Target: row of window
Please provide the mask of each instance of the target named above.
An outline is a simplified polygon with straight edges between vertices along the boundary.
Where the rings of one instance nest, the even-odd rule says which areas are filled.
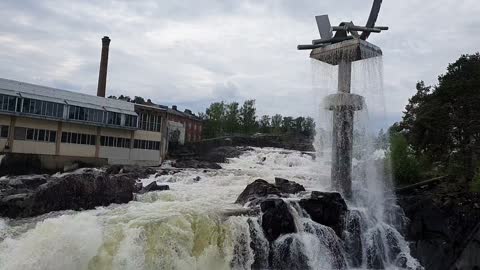
[[[134,140],[134,148],[140,149],[155,150],[160,150],[160,142],[158,141],[140,140]]]
[[[14,138],[16,140],[28,140],[35,141],[48,142],[55,143],[56,141],[56,136],[57,132],[53,130],[37,129],[20,127],[16,127],[15,129]]]
[[[61,141],[63,143],[76,144],[91,145],[95,145],[96,143],[96,136],[91,134],[87,134],[70,132],[62,132]]]
[[[26,113],[33,114],[48,116],[52,117],[61,118],[63,117],[64,106],[63,104],[45,101],[26,98],[24,98],[23,101],[22,112]]]
[[[8,138],[9,130],[9,126],[4,125],[0,125],[0,138]]]
[[[0,110],[7,111],[12,111],[12,112],[16,111],[16,100],[17,98],[13,96],[11,96],[0,94]]]
[[[130,146],[131,140],[128,138],[114,137],[108,136],[101,136],[100,143],[102,146],[115,147],[126,148],[130,148]]]
[[[139,128],[143,130],[160,132],[161,126],[161,117],[157,115],[146,113],[140,113],[139,118],[140,116],[139,127]]]
[[[64,104],[46,101],[27,98],[23,98],[23,106],[21,103],[22,99],[12,96],[0,94],[0,110],[14,112],[16,111],[25,113],[59,118],[63,118],[65,106]],[[113,125],[120,126],[122,125],[122,114],[116,112],[106,111],[70,105],[69,108],[68,119]],[[125,121],[124,126],[131,127],[137,127],[137,121],[138,117],[134,115],[125,115]]]

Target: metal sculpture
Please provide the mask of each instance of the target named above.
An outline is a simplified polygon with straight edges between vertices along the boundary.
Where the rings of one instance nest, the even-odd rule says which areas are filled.
[[[366,41],[371,33],[380,33],[381,31],[388,30],[388,27],[380,26],[375,26],[381,6],[382,0],[374,0],[372,8],[366,26],[357,26],[350,22],[343,22],[338,26],[331,27],[328,15],[315,16],[321,39],[312,40],[312,44],[304,45],[298,45],[298,50],[312,50],[309,57],[333,65],[338,65],[338,88],[337,93],[327,96],[324,101],[325,109],[333,111],[332,157],[332,163],[331,174],[332,184],[336,189],[343,193],[345,197],[350,198],[352,191],[352,181],[351,177],[352,165],[353,129],[354,116],[354,112],[363,109],[364,105],[364,97],[351,93],[351,66],[352,62],[366,59],[374,57],[381,56],[382,52],[380,48]]]

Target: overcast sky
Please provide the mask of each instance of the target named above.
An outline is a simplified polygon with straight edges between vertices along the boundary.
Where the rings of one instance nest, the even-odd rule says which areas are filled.
[[[176,104],[181,109],[190,108],[195,112],[202,111],[212,101],[241,101],[252,98],[256,99],[258,114],[315,115],[317,94],[312,88],[312,69],[307,51],[296,51],[296,45],[308,43],[318,37],[314,16],[328,13],[333,24],[352,20],[357,24],[365,24],[372,1],[360,0],[158,0],[129,1],[125,0],[100,1],[96,0],[69,1],[40,0],[0,0],[0,77],[92,94],[96,94],[96,89],[102,36],[108,35],[111,39],[107,88],[107,95],[127,94],[148,97],[157,103],[169,105]],[[384,53],[384,82],[387,124],[399,120],[407,100],[415,91],[415,82],[422,79],[428,84],[436,83],[438,75],[444,72],[448,63],[455,61],[461,54],[479,51],[480,6],[477,0],[385,0],[377,24],[389,26],[389,31],[371,36],[369,41],[381,47]]]

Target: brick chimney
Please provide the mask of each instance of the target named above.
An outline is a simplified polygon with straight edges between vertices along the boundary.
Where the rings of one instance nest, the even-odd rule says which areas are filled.
[[[97,96],[101,97],[105,97],[106,93],[106,83],[107,75],[108,59],[109,49],[110,39],[107,35],[102,38],[102,46],[101,57],[99,73],[98,85],[97,92]]]

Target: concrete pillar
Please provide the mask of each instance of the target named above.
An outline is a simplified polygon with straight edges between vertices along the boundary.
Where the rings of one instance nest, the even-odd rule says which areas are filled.
[[[56,142],[55,155],[60,155],[61,140],[63,127],[63,122],[58,122],[57,127],[56,138]]]
[[[351,198],[352,188],[352,181],[351,177],[352,169],[353,128],[354,109],[348,106],[342,106],[342,104],[337,104],[333,111],[332,157],[331,178],[332,183],[335,188],[343,193],[347,198]],[[338,93],[350,93],[351,87],[351,62],[340,61],[339,65],[338,76]]]
[[[9,152],[13,152],[14,136],[15,132],[16,120],[16,116],[11,116],[10,119],[9,133],[8,136],[7,144],[5,144],[9,147],[8,151],[5,147],[5,152]]]
[[[99,154],[101,143],[101,127],[96,127],[96,132],[95,149],[95,158],[99,158]]]

